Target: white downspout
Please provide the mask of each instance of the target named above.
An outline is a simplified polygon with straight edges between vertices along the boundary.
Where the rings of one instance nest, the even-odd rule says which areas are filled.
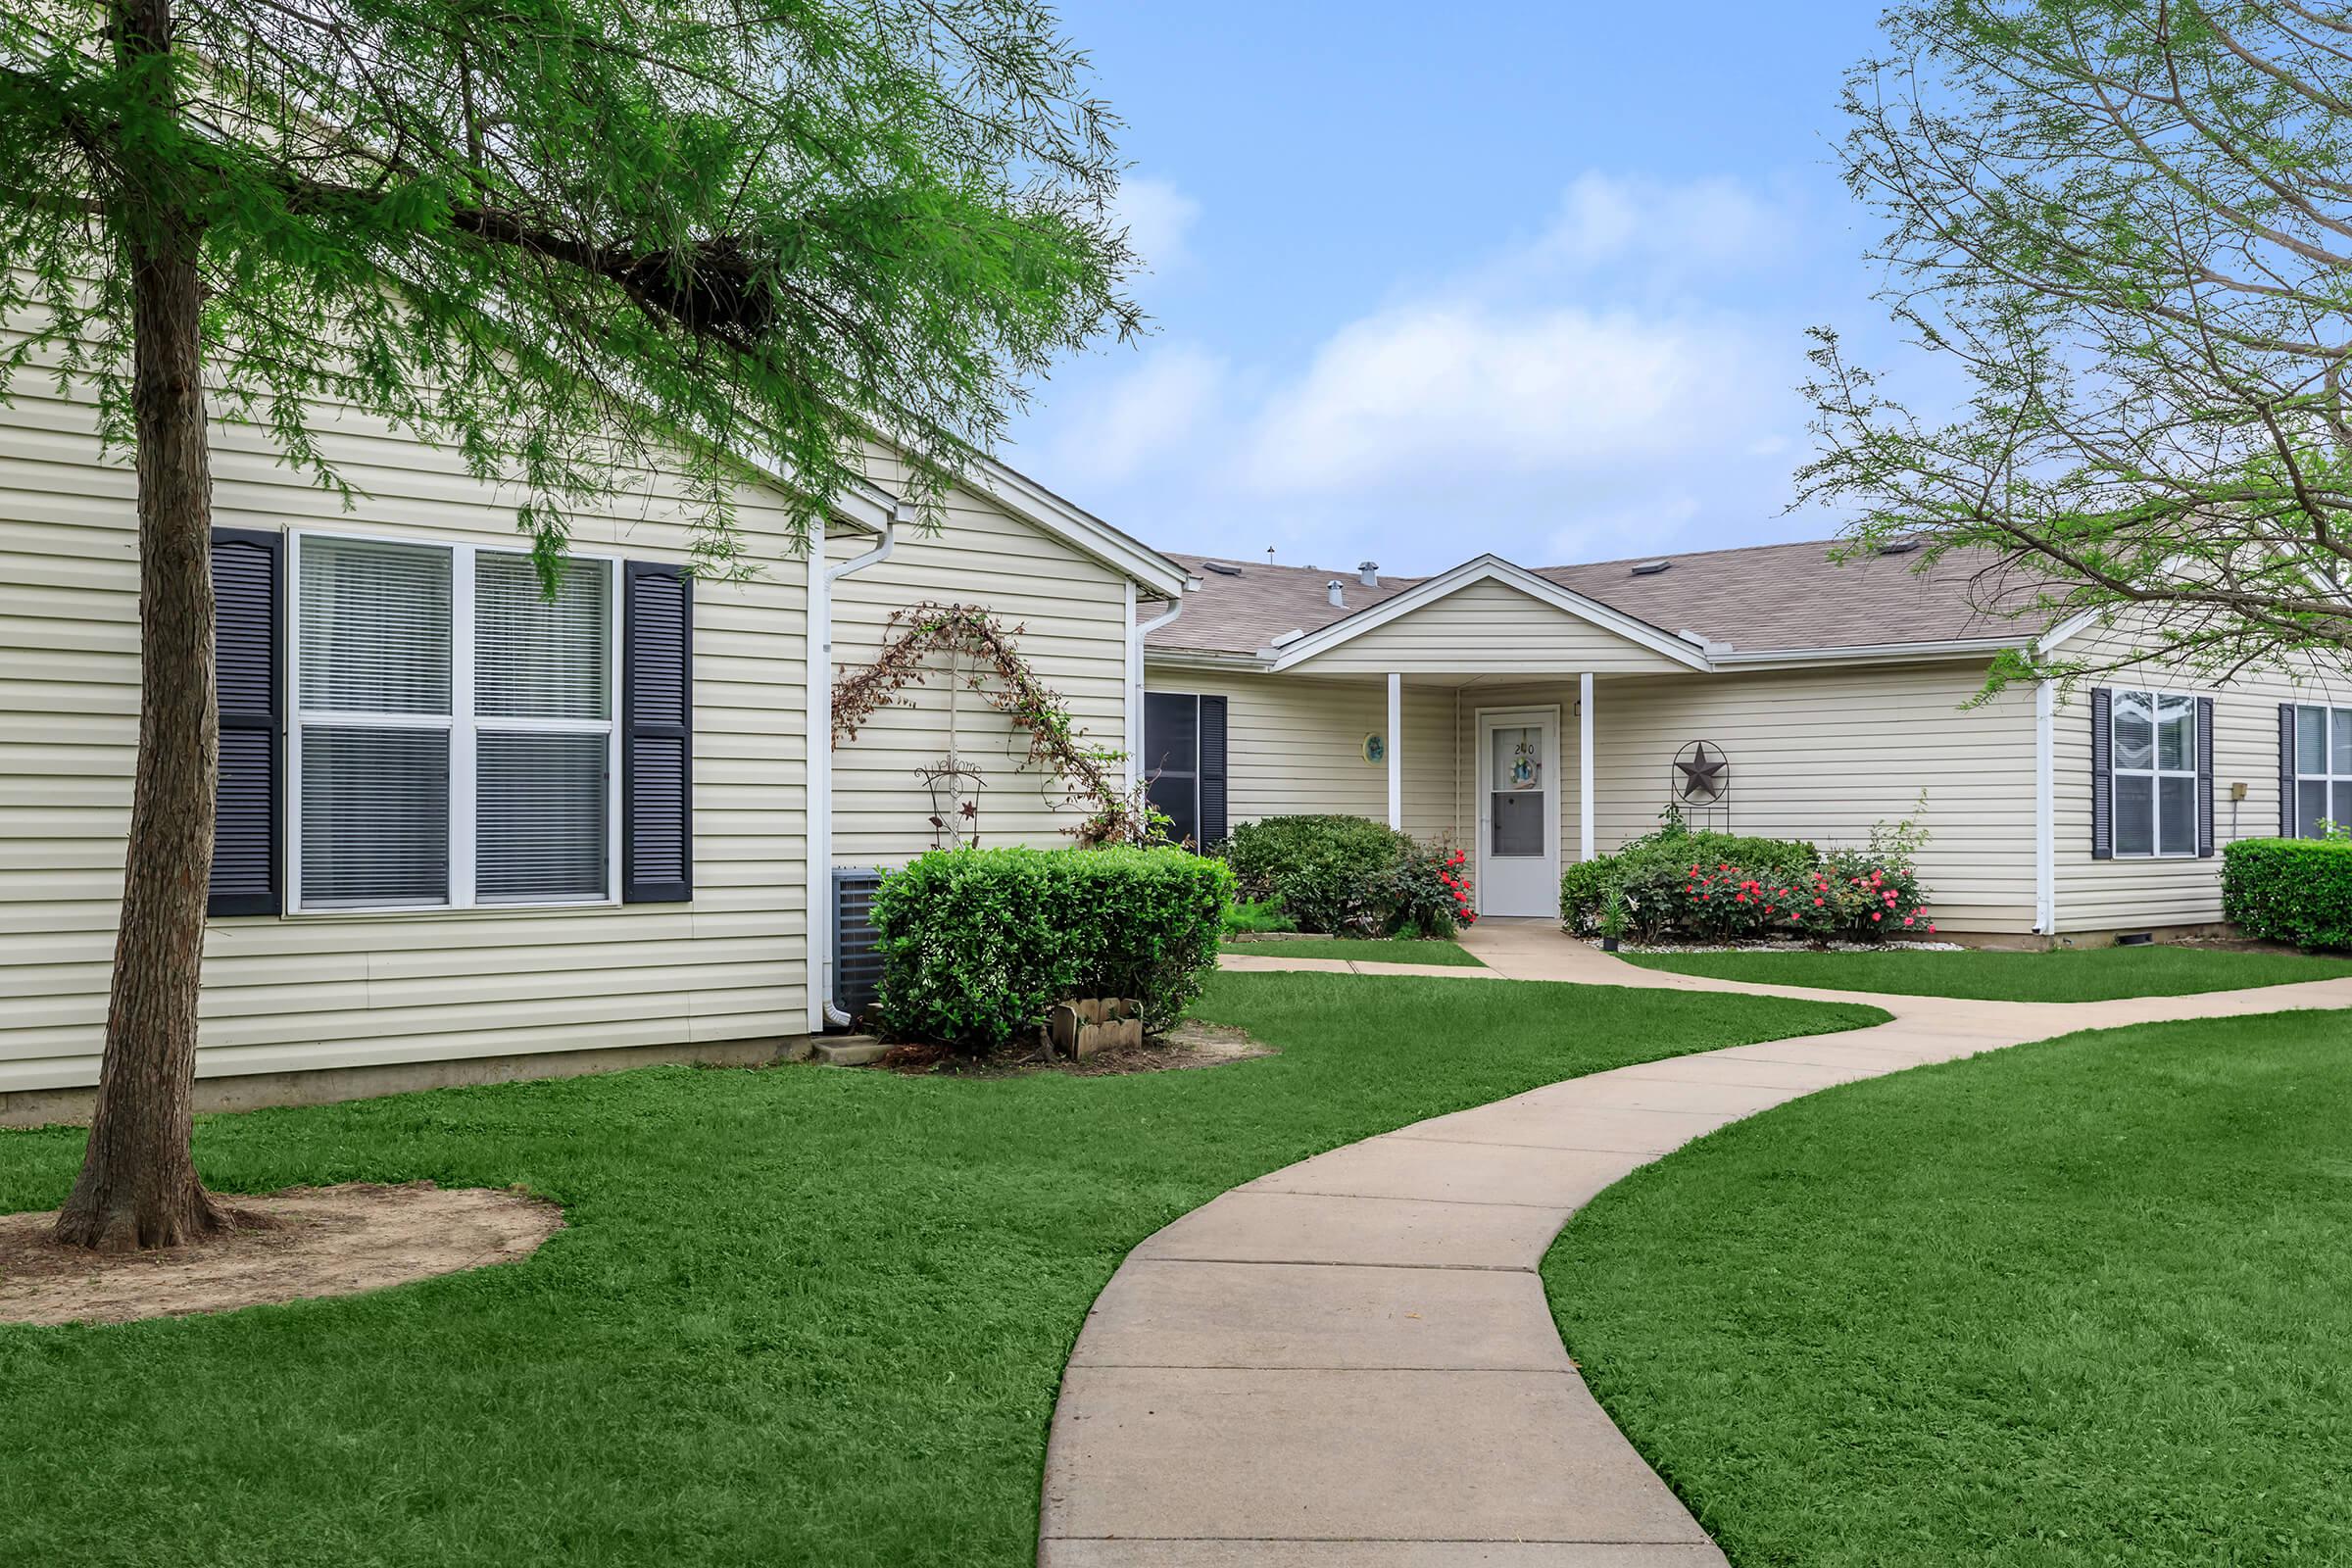
[[[807,903],[807,967],[810,982],[808,1032],[818,1034],[828,1025],[847,1026],[853,1021],[831,1004],[834,959],[831,875],[832,865],[832,585],[839,579],[887,560],[894,550],[897,525],[912,518],[912,509],[902,501],[883,524],[877,545],[840,564],[827,564],[824,533],[820,526],[808,554],[807,620],[814,657],[808,659],[808,710],[807,854],[808,880]]]
[[[2057,901],[2055,876],[2054,736],[2056,694],[2054,683],[2044,678],[2035,684],[2035,839],[2036,929],[2046,938],[2055,938],[2057,925]]]
[[[1126,704],[1125,748],[1127,755],[1125,776],[1128,789],[1133,790],[1141,780],[1141,759],[1146,740],[1144,721],[1144,697],[1146,682],[1146,639],[1150,633],[1174,622],[1182,614],[1184,604],[1181,590],[1166,612],[1150,620],[1138,623],[1131,621],[1127,662],[1129,681]]]

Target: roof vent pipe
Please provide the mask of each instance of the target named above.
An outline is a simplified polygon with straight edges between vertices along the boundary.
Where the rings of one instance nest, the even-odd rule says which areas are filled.
[[[1358,580],[1364,587],[1373,588],[1379,587],[1378,566],[1377,562],[1368,561],[1358,564]]]
[[[1327,582],[1326,587],[1329,604],[1336,608],[1346,608],[1343,583],[1336,578]]]

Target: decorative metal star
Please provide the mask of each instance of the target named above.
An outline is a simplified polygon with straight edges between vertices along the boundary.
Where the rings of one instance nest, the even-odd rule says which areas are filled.
[[[1684,776],[1683,794],[1688,798],[1702,795],[1712,798],[1721,794],[1722,785],[1720,776],[1728,763],[1721,753],[1710,753],[1702,742],[1695,747],[1688,760],[1678,759],[1675,765]]]

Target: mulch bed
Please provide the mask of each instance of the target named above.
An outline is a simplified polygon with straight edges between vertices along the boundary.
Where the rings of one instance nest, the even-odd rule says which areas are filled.
[[[359,1293],[525,1257],[564,1224],[558,1206],[514,1190],[445,1189],[419,1181],[406,1185],[357,1184],[289,1190],[236,1200],[236,1207],[262,1216],[267,1228],[242,1229],[200,1244],[142,1251],[101,1252],[62,1246],[51,1235],[57,1211],[0,1215],[0,1324],[117,1323]]]
[[[1042,1045],[1034,1041],[990,1057],[975,1058],[958,1055],[942,1047],[911,1044],[896,1046],[872,1064],[878,1069],[912,1075],[945,1075],[969,1078],[1000,1078],[1051,1073],[1076,1077],[1098,1077],[1208,1067],[1274,1054],[1274,1050],[1238,1028],[1187,1019],[1163,1036],[1148,1037],[1140,1046],[1108,1049],[1079,1061],[1045,1057]]]

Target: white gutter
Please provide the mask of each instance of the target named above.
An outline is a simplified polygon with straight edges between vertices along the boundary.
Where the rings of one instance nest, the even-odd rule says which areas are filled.
[[[1751,651],[1727,649],[1724,645],[1712,645],[1709,656],[1714,666],[1780,665],[1806,663],[1833,664],[1950,658],[1977,654],[1991,655],[2016,645],[2012,639],[1966,639],[1932,642],[1838,647]]]
[[[1146,743],[1143,709],[1146,680],[1146,639],[1151,632],[1174,622],[1183,612],[1184,601],[1180,593],[1165,613],[1148,621],[1135,623],[1130,613],[1131,628],[1128,645],[1128,686],[1126,706],[1125,748],[1127,756],[1125,775],[1128,789],[1133,790],[1139,781],[1141,754]],[[1131,612],[1133,589],[1132,581],[1129,588]]]
[[[2057,925],[2057,901],[2055,875],[2054,743],[2056,686],[2046,679],[2035,682],[2035,834],[2036,930],[2045,937],[2055,937]]]
[[[914,508],[902,500],[882,521],[876,546],[839,565],[826,564],[824,531],[819,527],[808,551],[806,618],[810,655],[808,659],[807,905],[807,972],[809,978],[808,1031],[818,1035],[827,1025],[846,1026],[853,1021],[830,1003],[834,963],[831,873],[832,867],[832,586],[837,580],[886,561],[894,551],[897,525],[913,519]]]

